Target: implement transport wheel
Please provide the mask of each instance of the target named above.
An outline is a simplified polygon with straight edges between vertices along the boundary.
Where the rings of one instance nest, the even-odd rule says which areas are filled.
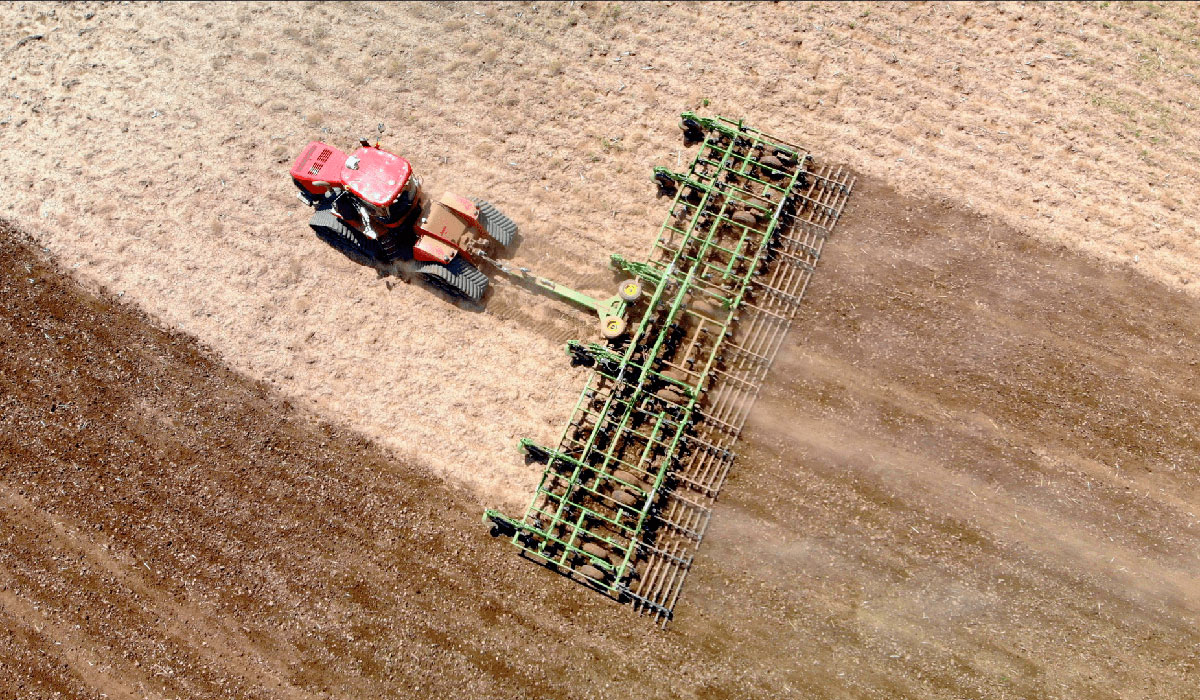
[[[641,297],[642,293],[642,286],[640,281],[636,279],[629,279],[624,281],[619,285],[618,294],[622,300],[632,303]]]
[[[623,335],[626,329],[626,321],[622,318],[614,316],[602,319],[601,324],[601,333],[604,338],[609,339],[615,339]]]
[[[453,298],[479,303],[488,285],[488,278],[468,261],[461,257],[456,257],[445,265],[434,263],[421,263],[414,272],[417,278],[429,285],[442,291]]]

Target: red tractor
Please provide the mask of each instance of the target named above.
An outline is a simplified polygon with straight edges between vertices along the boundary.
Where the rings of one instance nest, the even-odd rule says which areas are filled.
[[[363,256],[382,265],[404,262],[414,276],[456,298],[480,302],[490,280],[475,264],[496,254],[496,246],[507,248],[513,243],[518,229],[511,220],[485,201],[468,199],[449,192],[436,201],[427,198],[408,160],[361,141],[359,148],[349,155],[321,142],[311,141],[294,163],[290,173],[303,201],[316,210],[309,223],[319,237],[348,254]]]

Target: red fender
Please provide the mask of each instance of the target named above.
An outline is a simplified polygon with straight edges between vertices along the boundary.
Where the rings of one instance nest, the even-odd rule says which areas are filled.
[[[479,227],[478,217],[479,213],[478,207],[470,200],[448,191],[442,195],[438,202],[450,209],[463,218],[473,227]]]
[[[430,235],[421,235],[413,248],[413,260],[424,262],[437,262],[443,264],[448,264],[458,252],[456,248]]]

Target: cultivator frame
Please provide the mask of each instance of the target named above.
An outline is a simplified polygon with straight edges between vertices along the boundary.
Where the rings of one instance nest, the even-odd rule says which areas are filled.
[[[490,509],[483,515],[494,536],[507,536],[524,556],[652,615],[664,626],[670,618],[734,456],[734,446],[770,366],[787,333],[823,248],[850,195],[855,179],[841,168],[818,164],[806,149],[729,119],[682,114],[685,137],[701,146],[687,173],[654,169],[662,192],[673,195],[671,208],[645,263],[612,256],[612,266],[642,280],[645,294],[627,309],[629,332],[605,345],[571,340],[566,347],[572,363],[593,369],[556,448],[521,440],[526,458],[546,465],[531,503],[520,521]]]

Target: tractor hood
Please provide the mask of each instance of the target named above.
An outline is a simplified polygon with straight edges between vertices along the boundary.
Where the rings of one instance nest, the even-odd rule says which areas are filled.
[[[410,163],[403,158],[374,147],[366,146],[358,149],[345,160],[341,172],[341,179],[345,188],[364,201],[372,205],[380,207],[390,205],[401,193],[412,173]]]
[[[346,156],[344,152],[318,141],[313,141],[308,144],[294,163],[290,173],[299,187],[313,195],[323,195],[331,187],[341,186],[340,176]]]

